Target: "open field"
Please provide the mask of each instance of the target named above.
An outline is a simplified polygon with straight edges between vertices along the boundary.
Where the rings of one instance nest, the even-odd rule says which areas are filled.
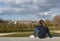
[[[34,33],[32,32],[13,32],[9,33],[0,33],[0,37],[28,37]],[[54,36],[59,36],[60,38],[60,31],[51,31],[51,34]]]

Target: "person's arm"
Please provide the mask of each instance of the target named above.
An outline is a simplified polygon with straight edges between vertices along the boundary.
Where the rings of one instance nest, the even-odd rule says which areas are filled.
[[[52,38],[52,36],[48,28],[47,29],[47,33],[50,38]]]
[[[36,35],[38,32],[37,26],[35,26],[34,32],[33,34],[36,38]]]
[[[36,28],[35,26],[33,35],[37,34],[36,33]]]

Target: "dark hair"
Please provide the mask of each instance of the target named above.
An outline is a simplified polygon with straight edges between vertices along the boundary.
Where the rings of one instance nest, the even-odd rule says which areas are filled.
[[[43,21],[44,22],[43,20],[40,20],[39,22],[41,25]]]
[[[47,26],[44,21],[45,20],[41,20],[39,21],[40,25],[41,25],[45,27],[47,27]]]

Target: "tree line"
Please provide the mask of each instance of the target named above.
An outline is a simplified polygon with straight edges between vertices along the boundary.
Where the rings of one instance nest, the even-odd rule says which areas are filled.
[[[8,22],[0,19],[0,30],[1,34],[3,32],[18,32],[29,31],[33,31],[34,30],[34,26],[37,24],[38,25],[39,25],[36,21],[36,24],[33,23],[27,24],[16,24],[12,23],[8,24]],[[54,17],[53,20],[45,20],[46,23],[49,28],[49,29],[54,30],[60,30],[60,15],[58,15]]]

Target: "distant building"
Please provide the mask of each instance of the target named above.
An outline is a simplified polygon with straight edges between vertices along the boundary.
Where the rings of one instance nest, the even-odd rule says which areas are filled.
[[[18,24],[31,24],[32,22],[33,21],[25,20],[21,21],[23,20],[17,21]]]

